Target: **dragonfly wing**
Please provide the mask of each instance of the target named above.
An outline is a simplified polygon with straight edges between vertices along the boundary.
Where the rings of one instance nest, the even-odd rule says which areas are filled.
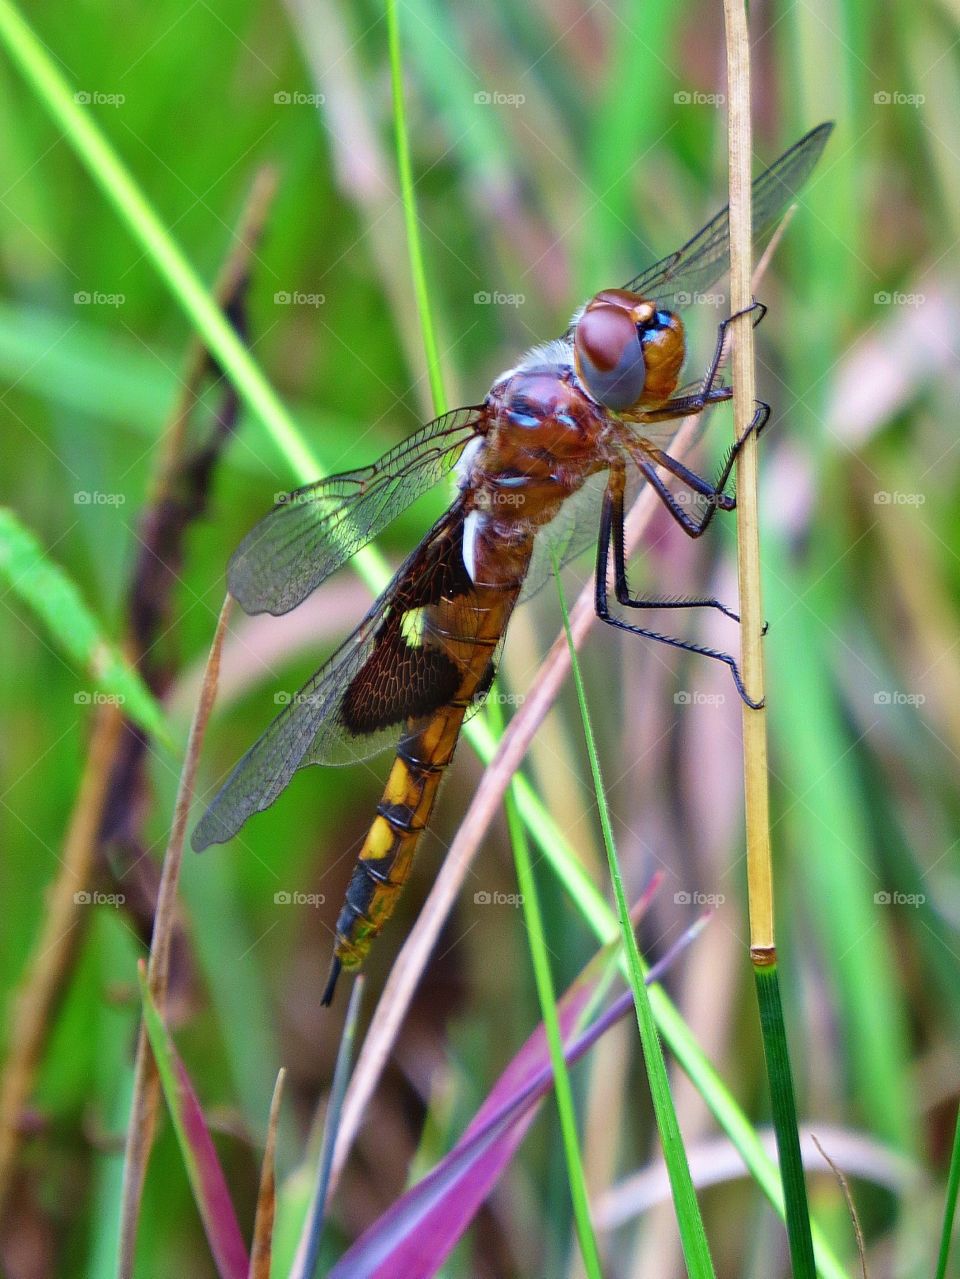
[[[695,295],[706,290],[729,270],[729,206],[726,206],[686,244],[626,283],[624,288],[655,301],[669,309],[689,304]],[[784,210],[795,198],[821,154],[833,127],[832,123],[825,123],[815,128],[799,140],[752,183],[752,208],[755,246],[760,247],[771,237]]]
[[[417,623],[423,609],[440,599],[467,595],[472,585],[463,564],[463,513],[458,503],[442,518],[403,565],[352,636],[284,707],[268,728],[235,767],[195,828],[191,843],[196,851],[234,837],[250,816],[270,806],[300,768],[313,764],[346,764],[363,760],[396,743],[399,728],[408,718],[426,715],[451,700],[463,674],[438,647],[422,644],[423,630]],[[463,633],[469,636],[469,608],[464,608]]]
[[[483,406],[472,406],[454,410],[432,421],[384,455],[377,464],[317,481],[290,494],[248,533],[232,556],[227,574],[230,592],[247,612],[280,615],[290,611],[412,503],[437,483],[456,463],[466,443],[483,424]]]
[[[561,569],[589,551],[595,559],[599,532],[602,498],[609,477],[605,471],[589,478],[579,490],[566,500],[553,520],[538,531],[530,564],[519,601],[523,603],[537,595],[552,578],[555,562]],[[626,509],[630,507],[646,482],[633,465],[627,465]]]

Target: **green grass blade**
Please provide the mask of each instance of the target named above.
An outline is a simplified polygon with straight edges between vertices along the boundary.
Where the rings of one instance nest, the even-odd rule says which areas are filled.
[[[555,1091],[576,1230],[585,1270],[590,1279],[601,1279],[602,1275],[598,1245],[591,1220],[573,1096],[564,1050],[554,985],[550,965],[541,909],[531,862],[530,850],[513,791],[509,790],[505,797],[506,813],[516,866],[532,963],[554,1076]]]
[[[560,604],[571,657],[571,665],[584,732],[604,841],[628,966],[628,978],[633,992],[638,1025],[653,1103],[675,1206],[683,1251],[688,1273],[693,1276],[711,1276],[715,1273],[669,1087],[664,1057],[644,979],[644,966],[639,953],[617,859],[612,827],[584,685],[571,630],[566,602],[555,563]]]
[[[597,1242],[591,1223],[571,1086],[564,1056],[555,993],[527,841],[512,790],[504,798],[523,903],[534,973],[556,1079],[556,1096],[576,1228],[586,1272],[592,1279],[602,1275]],[[447,409],[420,239],[405,118],[397,0],[387,0],[387,8],[394,118],[399,173],[411,269],[435,413],[439,415]]]
[[[105,638],[102,627],[85,604],[78,588],[57,565],[50,560],[34,536],[8,508],[0,507],[0,579],[37,614],[58,646],[71,660],[84,668],[98,688],[76,693],[75,700],[79,705],[94,704],[104,695],[122,705],[124,713],[152,735],[164,741],[168,740],[163,712],[137,673],[124,659],[118,649]]]
[[[814,1279],[815,1265],[805,1182],[800,1147],[797,1116],[786,1032],[784,1023],[777,966],[754,968],[773,1119],[785,1201],[786,1223],[795,1279]]]
[[[446,400],[426,278],[414,192],[405,114],[397,0],[386,1],[394,122],[398,167],[407,238],[407,246],[435,415],[440,415],[446,410]]]
[[[365,983],[362,973],[353,984],[337,1056],[324,1125],[323,1139],[317,1168],[315,1190],[305,1218],[297,1255],[290,1273],[290,1279],[311,1279],[319,1273],[321,1240],[326,1214],[333,1154],[352,1062],[358,1019]]]
[[[784,1219],[784,1208],[778,1172],[759,1141],[754,1128],[702,1050],[681,1015],[661,987],[651,988],[648,995],[659,1030],[720,1126],[744,1160],[745,1165],[779,1216]],[[564,833],[560,830],[525,777],[518,775],[513,783],[520,813],[546,862],[563,885],[572,903],[598,940],[605,943],[618,934],[619,928],[617,919],[579,861]],[[826,1279],[845,1279],[846,1272],[820,1230],[814,1229],[818,1273]],[[496,752],[496,739],[487,723],[479,715],[466,724],[466,731],[483,762],[488,763]],[[626,976],[627,962],[625,956],[621,965]]]
[[[948,1260],[954,1224],[958,1193],[960,1189],[960,1112],[958,1112],[948,1178],[942,1230],[936,1272],[936,1279],[946,1279]]]

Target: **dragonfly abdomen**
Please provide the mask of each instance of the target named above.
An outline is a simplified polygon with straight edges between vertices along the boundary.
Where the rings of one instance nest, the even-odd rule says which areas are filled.
[[[393,913],[400,892],[409,877],[418,840],[429,822],[442,778],[453,757],[465,715],[472,704],[487,691],[495,673],[494,654],[519,592],[519,585],[503,590],[474,589],[454,600],[443,600],[429,608],[424,633],[429,643],[442,649],[461,671],[462,679],[453,697],[429,715],[408,719],[377,813],[360,850],[337,923],[334,963],[322,1002],[330,1003],[340,969],[351,971],[361,967],[371,945]],[[470,619],[470,634],[462,634],[466,618]]]
[[[404,734],[375,817],[362,846],[347,889],[344,904],[337,921],[334,968],[323,1002],[329,1003],[340,967],[350,971],[360,967],[372,942],[392,915],[401,890],[409,877],[417,843],[430,818],[442,777],[452,758],[467,706],[454,705],[443,708],[418,727]]]

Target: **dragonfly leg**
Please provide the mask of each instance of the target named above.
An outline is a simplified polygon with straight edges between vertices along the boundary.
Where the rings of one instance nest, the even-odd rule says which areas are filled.
[[[633,607],[685,607],[684,601],[665,602],[632,600],[628,594],[623,539],[623,475],[614,473],[604,497],[597,560],[595,586],[595,608],[599,618],[615,628],[677,648],[722,662],[730,668],[739,696],[751,709],[761,709],[763,701],[754,701],[745,690],[737,662],[732,655],[626,622],[610,613],[607,595],[607,575],[611,542],[614,547],[616,589],[618,601]],[[737,616],[716,600],[706,599],[686,602],[690,606],[715,607],[730,617]]]
[[[323,1006],[328,1007],[331,1005],[336,987],[342,968],[342,963],[338,956],[334,955],[324,992],[322,996],[321,1002]]]
[[[732,388],[716,384],[724,353],[728,327],[736,319],[743,315],[755,312],[754,327],[762,320],[767,310],[766,305],[754,300],[750,306],[726,318],[719,324],[715,350],[698,391],[694,394],[674,398],[657,408],[647,411],[644,415],[645,421],[660,421],[703,411],[708,405],[732,398]]]
[[[612,518],[612,539],[614,551],[614,580],[616,597],[619,603],[627,607],[642,609],[672,609],[706,607],[714,608],[732,620],[740,623],[740,615],[714,597],[657,599],[631,596],[627,580],[623,520],[623,498],[613,494],[614,508]],[[666,498],[673,502],[673,495],[664,487]],[[689,518],[685,512],[677,511],[680,517]],[[765,623],[761,634],[766,634],[768,627]]]
[[[768,420],[770,412],[769,405],[758,401],[753,419],[728,452],[717,479],[713,484],[699,476],[663,450],[646,447],[644,460],[637,459],[639,468],[673,518],[689,537],[698,538],[706,531],[718,509],[728,511],[735,509],[736,498],[724,492],[738,455],[751,434],[759,436]],[[684,510],[675,496],[656,472],[655,466],[661,466],[682,481],[687,488],[707,499],[706,510],[698,517]]]

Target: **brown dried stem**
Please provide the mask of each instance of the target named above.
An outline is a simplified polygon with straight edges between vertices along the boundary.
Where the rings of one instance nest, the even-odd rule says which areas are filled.
[[[729,96],[729,129],[731,313],[743,312],[751,305],[752,231],[751,161],[752,157],[749,38],[745,8],[741,0],[724,0]],[[751,954],[756,965],[775,962],[775,946],[769,812],[766,712],[745,706],[742,714],[749,915],[751,934]],[[756,437],[752,434],[739,455],[737,469],[738,568],[740,592],[741,669],[745,686],[755,702],[764,699],[764,675],[762,645],[763,615],[761,592],[758,502],[758,454]],[[732,371],[735,435],[738,439],[754,416],[756,383],[753,317],[744,313],[733,324]]]
[[[270,1279],[274,1222],[276,1210],[276,1183],[275,1152],[281,1102],[286,1072],[282,1066],[278,1073],[271,1104],[258,1195],[250,1257],[249,1279]]]
[[[136,752],[142,738],[115,708],[107,708],[95,718],[89,754],[67,836],[61,871],[50,890],[48,910],[22,989],[17,994],[12,1015],[10,1050],[0,1083],[0,1206],[6,1199],[19,1142],[20,1115],[29,1097],[36,1069],[51,1022],[51,1013],[64,983],[81,930],[74,894],[89,885],[104,833],[104,824],[121,825],[111,803],[119,777],[130,790],[139,767],[124,769],[123,752]],[[190,349],[183,387],[166,429],[148,499],[148,511],[166,507],[176,485],[188,422],[209,364],[202,343],[195,341]],[[262,170],[256,178],[237,232],[238,243],[229,258],[218,282],[218,297],[230,306],[242,292],[253,246],[259,238],[276,182],[271,170]],[[142,565],[156,559],[156,547],[145,543],[133,584],[127,647],[140,668],[149,637],[137,633],[144,618],[136,612],[144,591]],[[143,672],[154,693],[163,691],[150,671]],[[131,792],[123,800],[128,807],[136,808],[136,798]]]
[[[170,942],[176,916],[176,897],[190,807],[193,795],[202,741],[215,698],[222,644],[232,606],[231,596],[226,596],[224,601],[205,671],[200,697],[191,727],[186,754],[177,792],[172,829],[163,864],[147,976],[148,985],[155,1004],[162,1014],[168,977]],[[157,1070],[147,1037],[145,1025],[141,1019],[134,1075],[134,1084],[125,1150],[121,1211],[118,1275],[126,1279],[133,1274],[134,1253],[139,1210],[155,1125],[160,1091]]]
[[[89,752],[67,834],[59,873],[48,893],[46,913],[35,949],[35,959],[29,963],[24,982],[14,998],[10,1024],[10,1052],[0,1084],[0,1202],[4,1201],[9,1189],[19,1143],[20,1119],[31,1092],[35,1071],[47,1036],[50,1018],[79,936],[83,907],[78,897],[89,885],[96,854],[102,812],[112,763],[119,739],[123,716],[118,706],[105,705],[95,715]]]
[[[187,824],[203,737],[215,697],[222,645],[232,605],[229,597],[225,599],[207,662],[180,777],[172,827],[160,877],[147,974],[151,996],[162,1015],[166,1003],[171,944],[177,919],[176,899]],[[140,1204],[154,1132],[160,1092],[156,1066],[141,1021],[134,1072],[134,1087],[126,1141],[118,1258],[118,1276],[132,1276]],[[260,238],[276,185],[274,171],[266,168],[257,173],[236,233],[236,243],[219,276],[215,293],[222,307],[229,311],[243,295],[254,249]],[[188,422],[209,363],[209,355],[198,338],[191,343],[186,377],[165,438],[154,499],[158,506],[177,488]],[[207,456],[212,461],[219,443],[210,444]]]

